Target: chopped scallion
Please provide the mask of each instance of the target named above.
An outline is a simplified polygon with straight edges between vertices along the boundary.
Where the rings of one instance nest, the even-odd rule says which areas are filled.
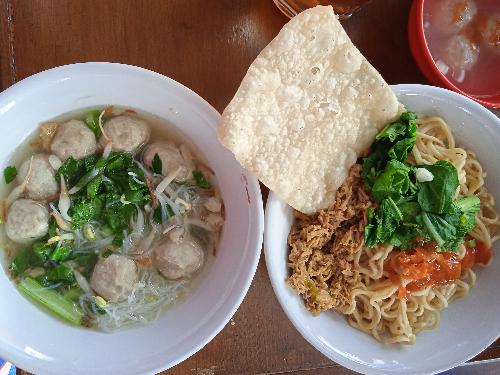
[[[16,178],[17,174],[17,170],[15,166],[9,166],[4,169],[4,177],[6,184],[8,184],[14,180]]]
[[[203,188],[210,188],[210,184],[201,171],[196,170],[192,172],[192,173],[198,187]]]

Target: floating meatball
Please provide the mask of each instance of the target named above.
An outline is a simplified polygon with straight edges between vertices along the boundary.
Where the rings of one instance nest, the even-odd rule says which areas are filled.
[[[148,141],[150,133],[148,125],[142,120],[125,115],[121,115],[113,118],[106,122],[103,127],[105,134],[112,140],[112,151],[123,151],[132,153],[136,153],[140,147]],[[105,137],[101,137],[100,142],[104,148],[106,141]]]
[[[51,144],[50,149],[58,158],[64,161],[71,156],[76,159],[81,159],[96,152],[96,139],[94,133],[87,127],[83,121],[77,120],[71,120],[60,125],[54,138]]]
[[[488,19],[486,19],[484,23],[479,24],[479,31],[481,39],[492,52],[500,53],[500,14],[490,16]]]
[[[31,171],[29,180],[26,186],[27,197],[36,200],[52,200],[56,198],[59,190],[59,186],[54,176],[55,172],[50,163],[48,155],[42,154],[37,154],[33,156],[31,163],[31,158],[26,159],[21,165],[18,174],[17,179],[20,184],[23,182],[27,175],[31,164]]]
[[[7,237],[13,241],[19,243],[26,244],[31,242],[46,235],[48,231],[48,227],[49,215],[47,207],[43,204],[34,201],[29,199],[17,199],[10,207],[7,214],[7,221],[5,227]]]
[[[154,157],[157,153],[162,163],[162,174],[167,175],[181,167],[179,174],[176,176],[175,181],[180,182],[186,181],[190,176],[192,172],[189,168],[178,147],[170,142],[156,142],[149,145],[144,152],[143,159],[144,163],[151,168]]]
[[[195,272],[203,265],[204,259],[204,253],[200,246],[196,243],[185,239],[180,238],[176,241],[169,239],[156,247],[154,251],[156,265],[161,274],[168,279],[177,279],[191,276]]]
[[[458,74],[471,68],[477,61],[479,50],[478,46],[464,35],[456,35],[450,39],[444,50],[443,56],[442,58],[446,64],[452,68],[455,74],[454,78],[459,82],[463,81],[463,76],[461,80]]]
[[[474,17],[477,13],[477,7],[474,1],[470,0],[445,0],[440,2],[430,3],[437,8],[435,8],[433,18],[435,21],[433,22],[435,27],[446,33],[456,33],[463,29]]]
[[[130,294],[138,280],[137,268],[134,261],[124,256],[113,254],[108,257],[100,259],[94,268],[90,282],[92,289],[100,296],[111,302],[117,302],[125,300]]]

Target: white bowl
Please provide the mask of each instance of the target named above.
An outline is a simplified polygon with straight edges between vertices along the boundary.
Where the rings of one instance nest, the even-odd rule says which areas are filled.
[[[291,208],[271,193],[267,201],[264,245],[267,268],[274,290],[283,309],[298,331],[317,349],[332,360],[355,371],[372,374],[415,374],[434,373],[454,367],[477,355],[497,339],[500,333],[500,299],[497,294],[500,283],[500,270],[499,241],[494,246],[497,254],[488,268],[477,267],[477,283],[468,296],[455,301],[442,314],[442,322],[436,330],[422,332],[418,335],[416,344],[412,346],[386,345],[378,342],[370,336],[349,326],[343,316],[334,312],[324,312],[316,318],[307,311],[301,298],[284,282],[289,272],[287,265],[287,236],[293,221]],[[392,87],[399,99],[408,109],[425,114],[442,116],[452,128],[459,144],[474,150],[488,175],[486,186],[500,203],[500,165],[497,157],[500,146],[500,120],[483,107],[469,99],[454,92],[439,88],[421,85],[398,85]]]
[[[66,325],[36,307],[20,294],[4,272],[0,269],[0,356],[29,371],[39,374],[133,374],[159,372],[184,360],[206,345],[227,323],[242,301],[249,287],[258,263],[263,236],[263,215],[262,200],[258,182],[241,168],[232,155],[220,145],[216,137],[216,128],[220,115],[205,101],[196,94],[180,84],[159,74],[136,67],[106,63],[89,63],[64,66],[37,74],[18,83],[0,94],[0,119],[2,126],[0,141],[0,157],[2,171],[9,157],[19,143],[35,129],[40,122],[76,109],[100,105],[115,104],[140,109],[163,118],[176,127],[193,142],[209,162],[217,175],[226,210],[226,221],[220,245],[214,263],[200,275],[202,281],[191,291],[187,298],[163,315],[155,323],[110,334]],[[4,254],[0,252],[1,263],[6,266]]]

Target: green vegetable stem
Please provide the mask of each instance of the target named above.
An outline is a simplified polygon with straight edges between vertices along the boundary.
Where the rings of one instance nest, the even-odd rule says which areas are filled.
[[[54,290],[45,288],[35,280],[30,278],[24,278],[18,285],[19,290],[31,299],[45,307],[64,320],[74,325],[81,325],[84,314],[80,308],[75,303],[69,299],[64,297]]]

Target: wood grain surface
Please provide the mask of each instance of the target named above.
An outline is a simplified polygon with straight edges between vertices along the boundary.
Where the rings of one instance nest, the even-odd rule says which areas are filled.
[[[90,61],[107,61],[138,65],[169,76],[194,90],[221,112],[235,92],[249,65],[261,50],[277,33],[287,20],[276,9],[271,0],[6,0],[0,0],[0,88],[4,89],[27,76],[58,65]],[[318,352],[305,341],[286,318],[273,293],[262,255],[256,275],[247,297],[232,320],[216,338],[201,351],[167,373],[172,374],[277,374],[290,373],[313,374],[352,374],[352,372],[332,362]],[[411,57],[407,41],[407,20],[411,0],[374,0],[349,19],[342,23],[354,43],[389,83],[427,83]],[[483,359],[500,357],[500,341],[476,358]]]

